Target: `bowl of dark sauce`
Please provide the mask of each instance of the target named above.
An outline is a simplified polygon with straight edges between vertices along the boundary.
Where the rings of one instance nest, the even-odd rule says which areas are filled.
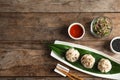
[[[116,37],[112,39],[110,43],[110,47],[112,52],[115,53],[120,54],[120,37]]]

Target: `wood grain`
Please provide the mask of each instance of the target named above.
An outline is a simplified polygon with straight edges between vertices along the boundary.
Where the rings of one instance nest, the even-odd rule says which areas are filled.
[[[83,45],[102,51],[107,54],[114,57],[120,61],[120,55],[116,55],[111,52],[109,46],[110,41],[113,37],[118,36],[120,35],[119,30],[120,32],[120,26],[119,28],[120,23],[119,18],[120,20],[120,13],[71,13],[36,13],[32,12],[26,13],[18,13],[14,12],[10,13],[2,12],[0,14],[0,76],[15,76],[13,77],[22,76],[38,76],[41,78],[16,78],[16,80],[19,79],[24,80],[28,79],[43,80],[55,80],[57,79],[66,80],[66,78],[63,78],[59,75],[53,71],[53,70],[58,62],[59,63],[61,62],[57,61],[50,56],[50,50],[47,46],[55,41],[53,40],[61,40],[79,44]],[[107,16],[111,18],[113,22],[113,30],[110,36],[106,38],[100,39],[94,38],[91,34],[89,30],[90,28],[90,22],[95,18],[99,16]],[[82,40],[76,41],[70,39],[67,33],[67,29],[69,25],[74,22],[79,22],[83,24],[86,30],[86,33]],[[73,72],[80,76],[81,77],[85,78],[85,80],[104,80],[101,78],[97,78],[77,71],[71,68],[70,68],[72,72]]]
[[[61,40],[79,44],[83,45],[102,51],[107,54],[114,57],[119,61],[120,61],[120,55],[116,55],[112,53],[109,47],[110,40],[114,37],[119,36],[120,34],[120,13],[113,13],[115,12],[120,12],[120,1],[118,0],[0,0],[0,80],[59,80],[68,80],[68,78],[64,78],[59,75],[53,71],[57,63],[61,62],[57,61],[50,56],[50,50],[47,46],[55,41],[53,40]],[[106,38],[100,39],[94,38],[91,34],[89,30],[90,28],[90,23],[92,19],[97,17],[100,16],[107,16],[111,18],[113,22],[113,30],[110,36]],[[77,41],[70,39],[67,33],[67,29],[69,25],[74,22],[79,22],[83,24],[85,26],[86,32],[85,36],[81,40]],[[108,79],[99,78],[92,76],[88,75],[81,72],[79,72],[65,65],[66,67],[70,68],[70,70],[86,80],[110,80]],[[7,77],[7,76],[11,76],[12,77]],[[112,12],[112,13],[108,13],[108,12]]]
[[[83,24],[86,30],[86,33],[83,39],[80,40],[109,40],[116,36],[119,36],[120,34],[119,32],[120,30],[119,26],[120,22],[120,13],[0,13],[0,37],[1,35],[0,40],[10,40],[14,41],[27,40],[35,40],[44,41],[49,40],[47,41],[52,41],[56,39],[61,40],[72,41],[72,39],[70,39],[67,33],[67,29],[70,24],[74,22],[79,22]],[[94,18],[99,16],[107,16],[111,18],[113,22],[113,30],[110,36],[106,38],[100,39],[95,38],[91,35],[90,30],[90,23],[93,19]],[[45,35],[45,39],[44,37]]]
[[[119,9],[120,5],[119,6],[120,2],[119,0],[34,0],[36,1],[32,0],[0,0],[0,12],[120,12],[120,7]]]
[[[19,78],[21,77],[15,78],[10,78],[12,77],[8,78],[10,77],[6,78],[1,78],[1,80],[59,80],[57,79],[62,80],[70,80],[68,78],[60,77],[27,77]],[[96,78],[92,79],[94,78],[84,78],[84,80],[107,80],[109,79]]]

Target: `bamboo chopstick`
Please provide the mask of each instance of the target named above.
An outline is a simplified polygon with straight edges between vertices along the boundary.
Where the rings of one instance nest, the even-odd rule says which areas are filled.
[[[72,73],[68,72],[67,72],[64,70],[58,67],[56,69],[63,73],[67,76],[72,80],[84,80],[84,79],[79,77]]]

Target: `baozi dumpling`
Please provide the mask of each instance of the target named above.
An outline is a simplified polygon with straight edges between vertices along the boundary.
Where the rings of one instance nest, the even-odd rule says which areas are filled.
[[[70,48],[66,53],[66,58],[68,61],[73,62],[77,61],[79,58],[80,54],[77,49],[76,51],[74,48]]]
[[[112,68],[111,62],[107,59],[102,58],[99,62],[98,64],[98,68],[100,71],[105,73],[110,71]]]
[[[91,55],[89,54],[85,54],[81,59],[81,64],[86,68],[92,68],[93,67],[95,62],[95,58]]]

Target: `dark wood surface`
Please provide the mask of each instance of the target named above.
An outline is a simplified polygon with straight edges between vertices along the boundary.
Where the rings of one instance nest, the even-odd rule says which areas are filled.
[[[87,46],[104,52],[109,55],[113,56],[119,60],[120,55],[115,55],[110,51],[109,47],[109,43],[112,38],[120,35],[119,30],[120,32],[119,23],[120,25],[119,18],[120,14],[118,13],[11,13],[1,12],[0,15],[0,37],[0,66],[0,76],[30,76],[47,77],[52,79],[52,78],[60,76],[53,71],[57,63],[61,63],[50,56],[50,50],[48,47],[49,44],[54,42],[54,40],[61,40],[75,43]],[[110,36],[106,38],[100,39],[95,38],[91,35],[90,30],[90,22],[91,22],[93,18],[97,17],[98,16],[107,16],[111,18],[113,22],[113,30]],[[67,31],[68,26],[74,22],[79,22],[83,24],[85,26],[86,32],[85,36],[80,40],[79,41],[75,41],[69,38]],[[95,79],[97,78],[77,71],[70,68],[71,70],[81,77],[86,78]]]
[[[118,0],[0,0],[0,6],[1,4],[0,8],[1,6],[0,11],[3,12],[120,12],[120,7],[119,9],[120,5],[119,6],[120,1]]]
[[[119,61],[120,61],[120,55],[116,55],[112,53],[109,47],[110,40],[114,37],[119,36],[120,34],[120,13],[114,13],[120,11],[119,9],[119,5],[120,1],[116,2],[118,0],[95,0],[97,1],[91,0],[86,0],[88,1],[80,0],[33,0],[0,0],[0,53],[0,76],[1,76],[0,80],[59,80],[69,80],[59,75],[53,71],[57,63],[61,63],[50,56],[50,50],[47,46],[55,41],[53,40],[59,40],[66,41],[83,45],[102,51],[107,54],[114,57],[115,58]],[[106,16],[112,19],[113,24],[113,28],[112,32],[109,37],[101,39],[98,39],[92,36],[90,32],[90,22],[95,18],[99,16]],[[85,35],[81,40],[75,41],[70,38],[69,37],[67,33],[67,29],[69,25],[74,22],[79,22],[83,24],[86,32]],[[75,70],[67,66],[70,70],[86,80],[105,80],[107,79],[99,78],[95,77]],[[104,6],[99,6],[102,5]]]

